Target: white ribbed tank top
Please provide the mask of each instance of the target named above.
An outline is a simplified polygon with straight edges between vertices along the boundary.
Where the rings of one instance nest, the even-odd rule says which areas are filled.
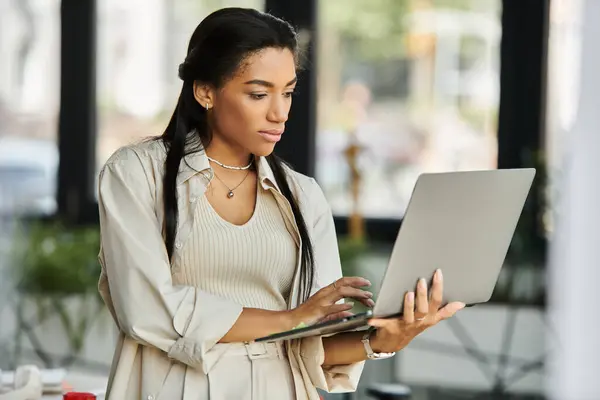
[[[291,235],[286,228],[283,217],[272,194],[258,184],[255,210],[248,222],[240,226],[225,221],[213,208],[206,197],[202,195],[196,210],[196,222],[195,227],[183,251],[182,266],[178,281],[183,284],[197,287],[208,292],[234,301],[245,307],[258,308],[270,310],[285,310],[296,266],[297,248]]]

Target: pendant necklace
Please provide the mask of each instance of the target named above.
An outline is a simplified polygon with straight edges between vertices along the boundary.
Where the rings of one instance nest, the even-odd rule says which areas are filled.
[[[248,170],[244,177],[239,184],[232,188],[230,188],[220,179],[216,173],[213,175],[228,189],[227,198],[230,199],[234,197],[234,190],[235,190],[245,181],[251,171]]]

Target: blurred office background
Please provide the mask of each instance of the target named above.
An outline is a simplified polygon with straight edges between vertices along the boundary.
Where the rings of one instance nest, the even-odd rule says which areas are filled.
[[[176,74],[194,27],[209,13],[224,6],[254,7],[288,19],[297,28],[309,65],[302,73],[286,134],[276,150],[299,171],[315,177],[323,188],[334,212],[345,273],[362,275],[378,283],[416,179],[421,172],[522,167],[537,167],[537,176],[491,303],[469,309],[421,335],[394,359],[368,363],[357,394],[325,395],[326,399],[369,399],[379,384],[391,384],[380,391],[409,388],[413,399],[523,399],[600,400],[600,329],[594,299],[595,282],[600,282],[598,243],[600,162],[593,163],[600,155],[600,48],[592,43],[600,34],[600,2],[595,0],[17,0],[0,0],[0,369],[8,371],[27,363],[66,372],[65,383],[81,390],[103,389],[112,357],[115,329],[96,292],[98,248],[96,178],[101,165],[118,147],[163,132],[181,86]]]

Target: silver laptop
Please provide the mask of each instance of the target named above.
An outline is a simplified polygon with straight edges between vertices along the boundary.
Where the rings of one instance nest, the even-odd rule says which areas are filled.
[[[405,292],[415,290],[418,279],[422,277],[431,281],[435,269],[442,268],[444,278],[444,293],[443,304],[455,301],[463,302],[469,306],[487,302],[491,297],[535,175],[535,169],[502,169],[496,170],[437,173],[424,173],[418,178],[403,220],[373,309],[350,317],[283,332],[257,339],[257,342],[285,340],[368,328],[368,320],[373,317],[386,318],[401,316]]]

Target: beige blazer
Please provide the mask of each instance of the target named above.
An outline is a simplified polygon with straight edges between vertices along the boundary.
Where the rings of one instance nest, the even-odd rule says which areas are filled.
[[[204,153],[191,154],[182,161],[177,181],[179,219],[173,262],[169,261],[161,232],[163,224],[162,179],[166,154],[163,144],[157,140],[121,148],[112,155],[100,172],[99,183],[99,205],[101,236],[99,290],[120,331],[112,365],[107,392],[108,399],[156,399],[160,392],[178,393],[173,399],[197,399],[199,387],[227,350],[227,344],[216,344],[234,324],[243,309],[239,304],[193,287],[175,284],[173,279],[181,265],[181,251],[187,244],[196,222],[193,217],[198,196],[202,196],[212,175],[208,160]],[[316,271],[313,293],[342,276],[336,236],[331,210],[322,191],[314,179],[290,170],[289,175],[291,187],[298,199],[314,248]],[[329,392],[355,391],[364,363],[323,368],[324,352],[321,337],[290,341],[286,346],[297,399],[318,399],[317,387]],[[288,303],[294,309],[299,288],[300,237],[289,203],[279,190],[266,159],[260,158],[258,162],[259,184],[272,192],[285,219],[286,224],[298,247],[298,255],[295,277]],[[164,388],[169,382],[177,387]]]

